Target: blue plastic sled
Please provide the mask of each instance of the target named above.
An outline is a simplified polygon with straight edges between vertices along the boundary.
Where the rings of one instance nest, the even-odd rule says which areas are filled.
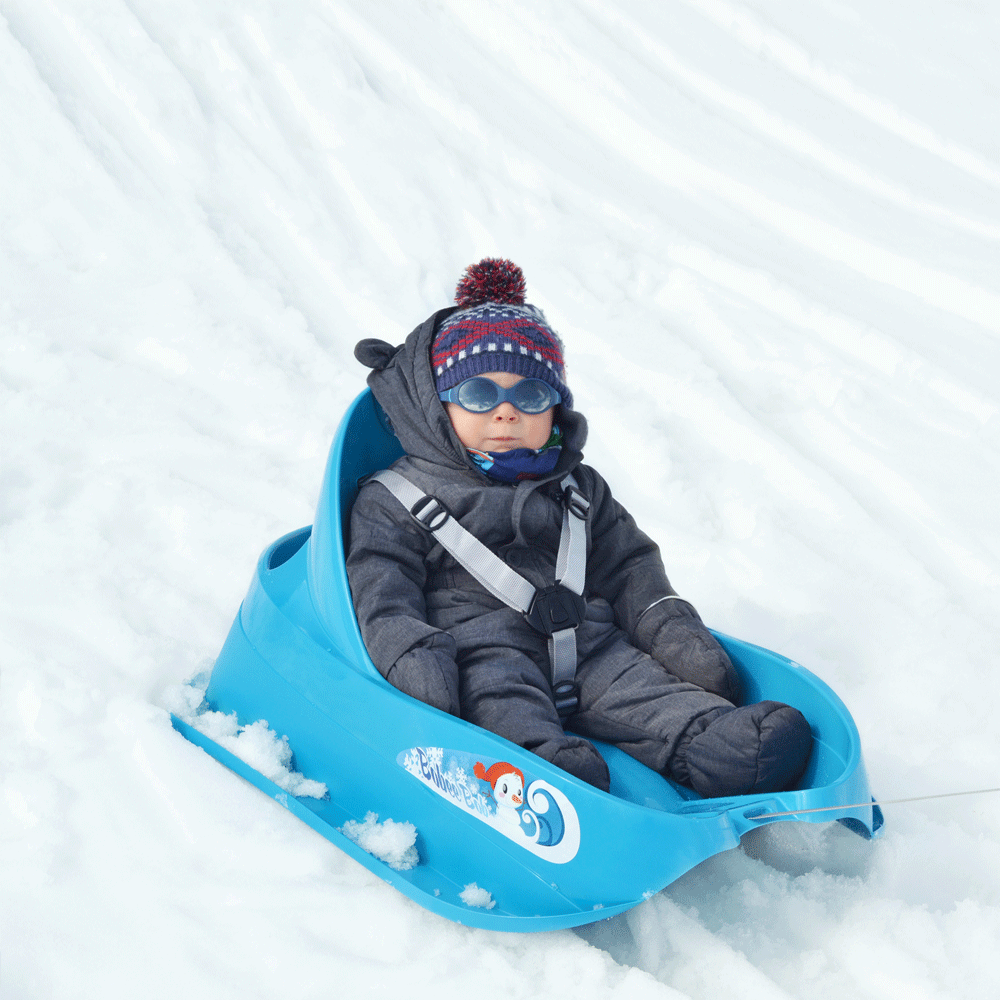
[[[178,718],[173,723],[183,735],[277,800],[355,859],[428,909],[463,924],[499,930],[536,931],[575,926],[617,914],[640,903],[707,858],[737,845],[742,834],[762,824],[754,816],[835,806],[801,818],[818,822],[839,819],[866,837],[878,833],[882,816],[871,798],[856,727],[844,704],[820,679],[788,659],[742,641],[718,635],[739,671],[747,701],[771,698],[796,705],[808,718],[816,741],[808,769],[796,791],[708,800],[659,776],[612,746],[599,745],[611,771],[611,794],[597,790],[508,741],[405,696],[387,684],[372,665],[358,629],[345,570],[344,543],[351,508],[361,477],[391,464],[402,452],[369,390],[349,408],[332,447],[314,525],[284,536],[263,552],[254,579],[213,670],[206,696],[211,709],[236,714],[241,725],[265,718],[274,731],[288,736],[297,770],[329,787],[328,799],[294,798]],[[361,850],[339,830],[347,820],[363,820],[367,813],[416,825],[419,865],[399,872]],[[471,883],[491,894],[486,907],[466,904],[461,894]]]

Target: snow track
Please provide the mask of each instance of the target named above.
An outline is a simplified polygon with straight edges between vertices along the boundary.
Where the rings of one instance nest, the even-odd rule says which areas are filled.
[[[1000,936],[1000,801],[987,797],[912,804],[887,810],[887,836],[872,849],[835,826],[768,828],[625,916],[576,932],[514,937],[461,929],[422,911],[175,735],[160,704],[163,690],[211,665],[265,544],[311,520],[332,430],[364,379],[352,345],[366,335],[396,341],[450,297],[462,268],[487,253],[509,256],[525,269],[529,295],[566,339],[573,393],[592,424],[587,456],[661,545],[671,579],[714,627],[783,652],[817,671],[846,700],[862,732],[873,788],[886,799],[996,785],[1000,566],[1000,381],[999,18],[985,4],[679,0],[663,3],[306,0],[302,3],[122,0],[0,0],[0,848],[0,998],[433,996],[588,997],[985,997],[1000,991],[994,944]]]

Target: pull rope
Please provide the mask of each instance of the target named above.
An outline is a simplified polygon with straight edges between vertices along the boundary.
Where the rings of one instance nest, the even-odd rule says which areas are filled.
[[[839,805],[809,808],[762,814],[746,817],[751,820],[756,821],[829,811],[891,805],[956,797],[987,794],[1000,792],[1000,787],[990,788],[904,798],[891,800],[862,802],[848,805]]]

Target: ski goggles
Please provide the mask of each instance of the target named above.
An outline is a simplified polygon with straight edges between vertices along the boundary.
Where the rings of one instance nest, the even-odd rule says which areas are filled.
[[[456,403],[469,412],[484,413],[492,410],[504,402],[509,402],[521,412],[528,414],[540,414],[561,402],[561,395],[547,383],[536,378],[524,379],[509,388],[504,388],[485,376],[476,376],[460,382],[457,386],[438,394],[441,401]]]

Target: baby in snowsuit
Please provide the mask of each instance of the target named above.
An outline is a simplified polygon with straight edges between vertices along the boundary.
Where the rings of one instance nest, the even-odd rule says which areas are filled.
[[[540,593],[555,584],[570,473],[578,491],[575,515],[585,515],[586,565],[574,634],[576,671],[571,684],[554,684],[549,637],[439,543],[429,524],[380,481],[363,486],[353,509],[347,569],[362,635],[375,665],[391,684],[415,698],[495,732],[603,790],[610,786],[607,765],[588,737],[612,743],[660,773],[710,797],[780,790],[792,786],[804,771],[811,747],[811,731],[801,712],[772,700],[739,707],[739,681],[730,660],[689,603],[676,595],[666,577],[657,547],[613,497],[602,476],[581,462],[587,430],[566,383],[562,343],[539,309],[525,303],[524,275],[511,262],[488,258],[466,270],[452,308],[440,310],[415,329],[398,349],[378,340],[361,341],[356,358],[374,370],[367,380],[407,454],[392,466],[419,494],[426,495]]]

